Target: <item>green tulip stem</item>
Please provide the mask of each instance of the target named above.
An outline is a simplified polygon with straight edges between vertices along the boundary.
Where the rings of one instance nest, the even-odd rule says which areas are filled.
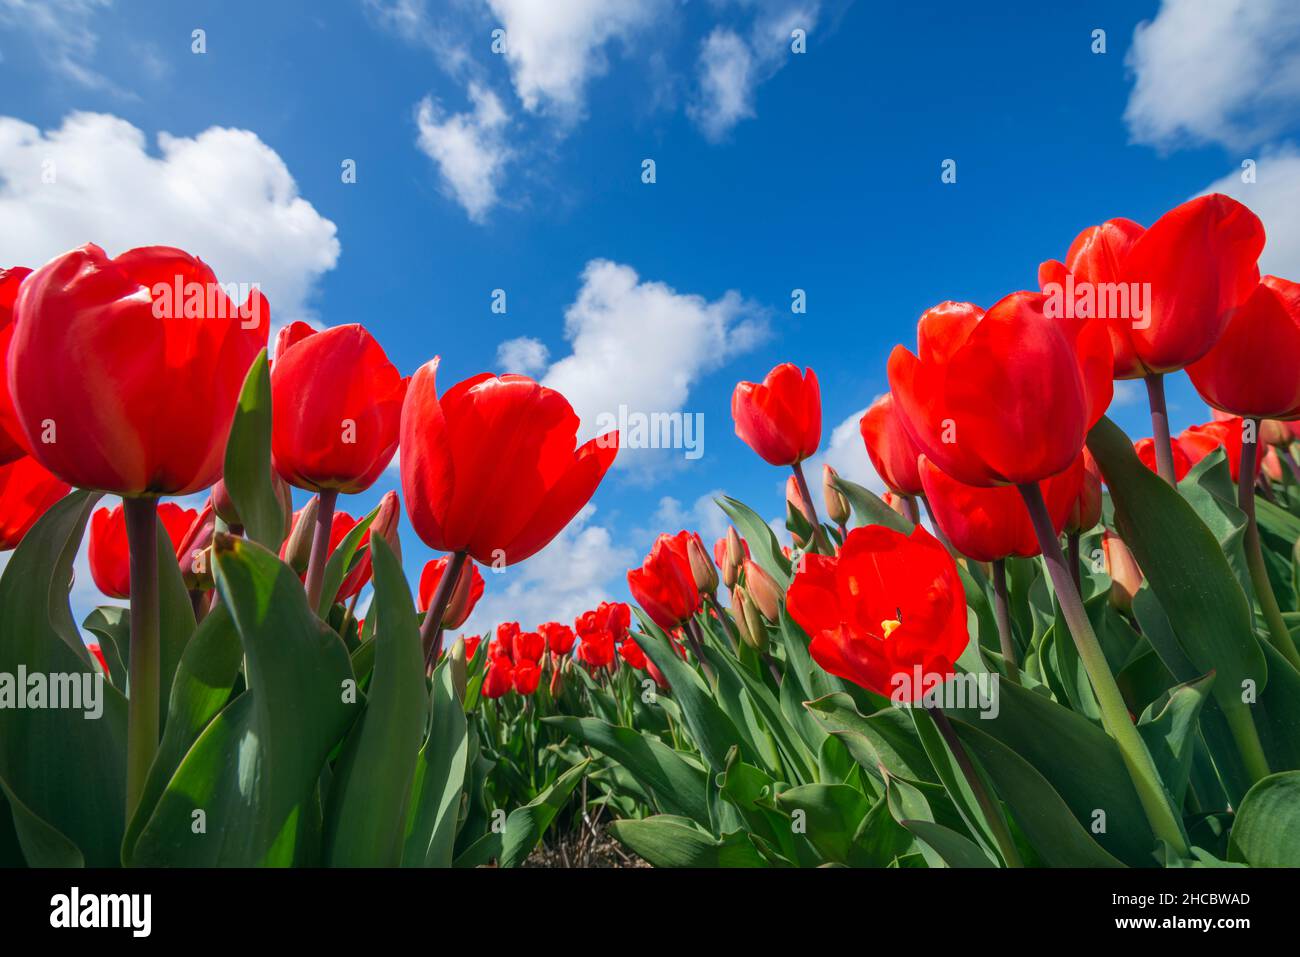
[[[1012,634],[1009,611],[1005,559],[993,561],[994,607],[999,637],[1000,649],[1004,662],[1008,679],[1015,684],[1020,685],[1020,676],[1016,650]]]
[[[937,520],[928,499],[923,495],[917,496],[928,517],[935,536],[955,558],[961,558],[960,553],[955,549]],[[920,524],[919,518],[914,524]]]
[[[939,706],[926,705],[925,710],[930,715],[964,776],[983,815],[988,824],[1006,866],[1016,868],[1024,866],[1016,848],[1005,818],[1000,807],[992,797],[951,722]]]
[[[1063,614],[1099,705],[1103,727],[1116,743],[1155,835],[1184,857],[1189,853],[1178,816],[1163,785],[1153,760],[1133,722],[1094,632],[1070,573],[1039,486],[1034,482],[1018,486],[1027,508]]]
[[[801,461],[793,463],[792,468],[803,503],[807,510],[805,516],[812,526],[815,546],[818,553],[829,556],[834,555],[834,551],[831,547],[817,514],[814,502],[811,497]]]
[[[1071,575],[1076,589],[1082,595],[1080,551],[1080,532],[1068,532],[1067,537],[1067,553]]]
[[[1173,456],[1163,378],[1163,374],[1151,373],[1145,377],[1153,434],[1153,442],[1158,474],[1174,488],[1177,484]]]
[[[1238,485],[1238,503],[1247,520],[1243,545],[1246,559],[1255,594],[1263,614],[1272,645],[1300,670],[1300,656],[1280,609],[1267,573],[1256,516],[1254,482],[1258,448],[1259,419],[1242,419],[1242,446]]]
[[[128,823],[137,810],[159,742],[160,718],[160,601],[158,578],[157,498],[127,498],[123,500],[129,554],[130,594],[130,643],[126,783],[126,818]]]
[[[447,608],[468,556],[466,550],[453,553],[439,581],[420,629],[420,634],[426,663],[426,667],[435,664],[442,645],[442,622]]]
[[[314,610],[319,608],[324,574],[329,557],[329,546],[338,491],[333,489],[327,489],[319,493],[316,527],[314,531],[306,576],[306,591],[309,607]]]
[[[911,495],[904,495],[900,497],[906,513],[906,517],[915,525],[920,524],[920,517],[918,505],[915,497]]]

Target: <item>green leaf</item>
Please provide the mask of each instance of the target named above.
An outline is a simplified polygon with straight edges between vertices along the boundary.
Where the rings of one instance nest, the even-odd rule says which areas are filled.
[[[126,653],[129,648],[129,609],[121,606],[110,605],[94,608],[83,621],[82,628],[97,637],[109,671],[109,678],[121,691],[127,687]]]
[[[836,486],[849,502],[857,519],[856,527],[871,525],[881,525],[909,535],[914,527],[913,523],[888,505],[878,496],[866,488],[837,476],[833,481]]]
[[[536,846],[585,773],[589,762],[583,761],[567,770],[549,787],[527,804],[515,810],[507,817],[498,866],[505,868],[518,867]]]
[[[268,357],[264,349],[250,366],[241,390],[227,445],[224,464],[224,483],[248,537],[272,550],[278,550],[284,536],[285,516],[272,483],[271,445],[272,401]]]
[[[914,834],[939,855],[950,868],[990,868],[994,863],[981,848],[964,835],[931,821],[921,820],[902,820],[901,825]]]
[[[1230,858],[1257,867],[1300,867],[1300,771],[1287,771],[1264,777],[1252,787],[1241,803],[1230,835]]]
[[[164,692],[171,688],[181,658],[197,627],[193,606],[184,582],[171,540],[162,521],[158,517],[156,536],[160,613],[160,646],[159,650],[160,690]],[[160,716],[165,726],[166,714]]]
[[[912,780],[936,783],[938,778],[907,711],[889,704],[869,716],[861,714],[848,694],[837,693],[806,703],[807,707],[829,732],[841,740],[861,766],[873,775],[878,775],[877,765],[883,765],[889,773]]]
[[[789,789],[777,794],[775,798],[776,805],[787,814],[803,811],[804,833],[809,841],[826,860],[848,866],[872,866],[873,860],[853,839],[872,807],[872,802],[858,789],[845,784],[808,784]]]
[[[132,863],[143,865],[232,866],[287,865],[311,858],[298,844],[302,831],[310,832],[318,782],[327,759],[358,715],[360,704],[344,698],[353,676],[346,650],[336,633],[311,613],[299,578],[272,553],[252,542],[222,535],[213,544],[217,588],[236,622],[247,662],[248,687],[208,725],[180,764],[137,841]],[[196,811],[202,811],[207,828],[196,834]]]
[[[68,599],[73,563],[97,495],[78,490],[53,505],[25,536],[0,575],[0,675],[9,680],[9,693],[27,695],[28,687],[17,687],[20,668],[28,676],[68,676],[75,679],[77,692],[97,695],[103,713],[96,719],[87,719],[91,711],[66,707],[15,708],[9,702],[0,714],[0,785],[6,793],[27,863],[33,866],[70,866],[80,857],[87,866],[106,867],[119,865],[125,802],[126,701],[121,692],[104,680],[90,659],[74,623]]]
[[[1174,799],[1174,807],[1181,807],[1188,782],[1201,709],[1216,677],[1211,673],[1192,682],[1175,686],[1146,708],[1138,725],[1138,729],[1150,753],[1162,780]]]
[[[454,690],[448,661],[444,658],[435,671],[433,683],[429,734],[421,750],[412,787],[403,866],[448,867],[452,865],[467,768],[471,759],[471,744],[465,714]]]
[[[1164,609],[1182,650],[1200,674],[1216,671],[1213,696],[1225,713],[1242,709],[1241,690],[1247,680],[1262,688],[1268,678],[1265,657],[1253,632],[1249,602],[1217,540],[1183,497],[1141,463],[1126,435],[1105,417],[1089,433],[1088,446],[1106,477],[1120,531]]]
[[[771,575],[783,590],[791,583],[791,565],[782,552],[780,545],[767,522],[742,502],[726,496],[722,496],[713,500],[731,519],[748,546],[751,558]]]
[[[743,832],[738,831],[716,838],[684,819],[665,815],[659,815],[639,820],[619,820],[611,823],[610,830],[616,839],[655,867],[717,868],[722,867],[763,867],[766,861]]]
[[[408,800],[428,717],[429,702],[424,679],[423,657],[413,601],[399,560],[380,534],[370,535],[375,594],[371,614],[378,615],[373,676],[363,711],[347,738],[335,769],[324,819],[325,856],[329,866],[396,866],[401,860]]]
[[[708,785],[706,772],[690,763],[657,737],[593,718],[560,716],[543,718],[543,723],[557,728],[612,759],[629,771],[653,798],[659,810],[670,815],[686,817],[707,828],[710,820],[705,795]]]
[[[326,619],[347,574],[352,567],[372,523],[378,513],[378,505],[372,511],[360,520],[348,533],[329,557],[323,574],[321,593],[317,611],[321,618]]]

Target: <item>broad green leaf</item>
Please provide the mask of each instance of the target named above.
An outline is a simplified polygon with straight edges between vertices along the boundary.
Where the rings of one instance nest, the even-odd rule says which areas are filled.
[[[82,628],[96,636],[108,667],[110,679],[119,690],[125,690],[127,686],[126,654],[129,649],[129,607],[110,605],[97,607],[89,613],[82,623]]]
[[[914,834],[942,858],[949,868],[990,868],[996,865],[983,850],[968,838],[961,834],[934,822],[925,820],[902,820],[901,825]]]
[[[849,866],[871,866],[873,862],[868,854],[852,841],[872,807],[872,801],[856,788],[843,784],[808,784],[780,792],[775,797],[776,805],[788,814],[798,811],[802,812],[803,832],[807,839],[826,860]]]
[[[444,658],[434,673],[429,733],[420,753],[412,788],[403,866],[451,867],[467,769],[471,756],[471,741],[464,712],[453,688],[450,671]]]
[[[373,533],[370,538],[375,594],[370,614],[377,616],[374,669],[363,711],[347,737],[335,769],[324,818],[326,863],[332,866],[395,866],[401,861],[407,804],[428,718],[429,702],[425,684],[423,656],[413,601],[400,562],[382,536]]]
[[[764,859],[744,833],[739,831],[716,838],[685,819],[666,815],[659,815],[641,820],[619,820],[611,823],[610,830],[616,839],[655,867],[717,868],[722,867],[763,867]]]
[[[714,501],[731,519],[748,546],[751,557],[772,576],[784,591],[791,581],[791,565],[782,552],[780,545],[767,522],[742,502],[722,495]]]
[[[849,502],[857,521],[855,528],[870,525],[882,525],[909,535],[914,527],[913,523],[892,508],[872,491],[838,476],[832,481]]]
[[[357,717],[361,704],[349,694],[354,678],[345,648],[336,634],[309,610],[300,580],[274,554],[252,542],[220,535],[213,544],[217,588],[236,622],[247,662],[248,687],[207,726],[178,768],[137,840],[132,863],[143,865],[246,866],[302,864],[304,855],[297,845],[300,828],[309,827],[319,779],[328,757]],[[196,811],[202,811],[206,829],[196,834]]]
[[[318,609],[318,613],[323,619],[327,617],[346,576],[356,560],[369,531],[371,525],[378,513],[378,506],[361,519],[348,533],[329,557],[322,578],[322,585]]]
[[[285,517],[272,483],[271,441],[272,403],[268,357],[264,349],[250,366],[241,390],[226,449],[224,465],[224,483],[248,537],[271,550],[278,550],[284,536]]]
[[[1174,807],[1182,806],[1190,771],[1200,712],[1215,678],[1211,673],[1193,682],[1174,687],[1145,710],[1138,724],[1138,729],[1150,753],[1162,780],[1174,799]]]
[[[172,686],[177,669],[185,649],[196,629],[196,621],[193,606],[176,558],[174,546],[160,518],[156,522],[156,538],[160,612],[159,658],[160,674],[160,697],[167,695]],[[167,716],[164,712],[159,718],[164,729]]]
[[[1237,813],[1230,840],[1230,855],[1233,860],[1243,861],[1255,867],[1300,867],[1300,771],[1287,771],[1267,776],[1256,783],[1246,795]]]
[[[574,789],[587,771],[588,762],[585,761],[568,769],[549,787],[527,804],[511,812],[506,821],[499,861],[500,867],[509,868],[519,866],[538,844],[558,812],[568,800]]]
[[[805,704],[828,731],[840,739],[860,765],[873,775],[877,774],[877,765],[882,765],[892,774],[916,781],[937,782],[938,778],[914,727],[907,710],[889,705],[870,715],[862,715],[847,694],[833,694]]]
[[[110,867],[119,864],[125,802],[126,699],[94,666],[76,628],[69,605],[72,568],[87,521],[98,496],[78,490],[53,505],[28,532],[10,558],[0,579],[0,776],[27,862],[33,866],[68,866],[74,863],[73,847],[88,867]],[[84,707],[15,707],[16,700],[4,701],[4,695],[27,695],[32,686],[19,687],[19,674],[44,676],[47,690],[57,686],[74,704],[79,696]],[[97,701],[103,714],[88,720]],[[51,686],[49,676],[64,676]]]

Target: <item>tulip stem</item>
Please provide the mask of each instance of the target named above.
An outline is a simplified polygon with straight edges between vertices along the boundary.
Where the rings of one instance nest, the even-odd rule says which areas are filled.
[[[813,532],[816,549],[820,554],[829,556],[834,555],[819,519],[808,486],[801,461],[796,461],[792,467],[805,510],[805,518],[811,523]]]
[[[1000,648],[1008,678],[1015,684],[1020,685],[1020,678],[1017,654],[1013,638],[1009,613],[1005,559],[998,559],[993,562],[994,607],[999,636]]]
[[[439,581],[420,629],[420,633],[426,666],[435,664],[442,645],[442,621],[468,556],[466,550],[453,553]]]
[[[329,544],[331,536],[333,517],[338,494],[338,490],[329,489],[320,491],[318,505],[316,525],[314,532],[306,576],[306,591],[309,607],[314,611],[319,608],[325,568],[329,558]]]
[[[1116,743],[1155,835],[1164,841],[1183,858],[1189,853],[1180,822],[1149,752],[1132,721],[1070,574],[1040,488],[1035,482],[1019,486],[1051,577],[1056,596],[1099,705],[1103,727]]]
[[[950,541],[935,517],[934,513],[927,498],[922,494],[919,498],[929,519],[935,535],[940,542],[952,554],[959,557],[959,553],[955,550]],[[920,524],[919,517],[913,524]]]
[[[1243,545],[1246,559],[1255,594],[1263,614],[1272,645],[1300,670],[1300,656],[1279,607],[1267,573],[1256,516],[1254,479],[1258,448],[1259,419],[1242,420],[1242,448],[1238,484],[1238,503],[1247,520]]]
[[[1077,591],[1082,595],[1081,573],[1080,566],[1080,532],[1069,532],[1067,536],[1067,551],[1071,576]]]
[[[1177,483],[1174,464],[1165,393],[1163,375],[1156,373],[1150,373],[1144,379],[1147,390],[1153,433],[1153,442],[1158,474],[1170,485],[1176,487]]]
[[[1286,447],[1278,447],[1278,453],[1279,457],[1286,465],[1294,481],[1300,485],[1300,469],[1289,451]]]
[[[920,518],[918,505],[915,497],[910,495],[902,495],[900,497],[906,512],[906,517],[915,525],[920,524]]]
[[[160,716],[160,603],[158,579],[157,499],[126,497],[123,502],[129,551],[130,591],[130,643],[126,783],[126,821],[130,821],[137,810],[159,742]]]
[[[704,656],[703,651],[703,643],[701,639],[699,626],[692,616],[683,621],[683,630],[689,642],[703,672],[708,680],[712,683],[714,676],[713,670]]]
[[[1023,867],[1023,862],[1016,848],[1000,806],[991,796],[955,729],[942,709],[938,706],[924,705],[925,709],[933,720],[967,782],[977,803],[987,822],[1006,866],[1017,868]]]

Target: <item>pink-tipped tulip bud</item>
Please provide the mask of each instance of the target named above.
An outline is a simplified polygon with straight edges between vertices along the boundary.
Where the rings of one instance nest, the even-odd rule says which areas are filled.
[[[790,531],[795,546],[801,550],[806,550],[809,543],[808,538],[800,534],[797,529],[808,526],[807,518],[797,508],[794,502],[787,501],[787,515],[786,526]]]
[[[562,695],[564,686],[564,674],[567,661],[563,662],[557,660],[553,668],[549,684],[549,692],[553,700],[557,699]]]
[[[823,465],[823,493],[826,512],[831,522],[837,525],[846,525],[850,516],[850,507],[846,497],[835,484],[838,474],[834,468],[828,464]]]
[[[309,560],[319,507],[319,496],[313,496],[303,508],[294,517],[290,533],[282,550],[281,557],[299,576],[306,571]]]
[[[176,555],[186,588],[192,591],[205,590],[213,587],[210,546],[215,529],[215,512],[210,499],[195,519],[176,548]]]
[[[1271,419],[1265,419],[1260,422],[1259,435],[1260,442],[1270,446],[1287,448],[1295,438],[1285,422]]]
[[[242,528],[242,521],[225,484],[224,479],[220,479],[214,485],[211,492],[210,501],[217,516],[231,528]]]
[[[401,561],[401,548],[398,530],[401,514],[401,503],[395,491],[388,491],[381,499],[377,513],[370,527],[370,532],[380,534],[393,551],[399,562]]]
[[[745,622],[745,627],[742,637],[756,650],[761,653],[767,650],[769,642],[768,629],[752,592],[747,598],[741,611]]]
[[[717,573],[712,561],[706,553],[702,544],[698,537],[692,537],[688,539],[687,551],[689,563],[696,587],[701,594],[713,594],[717,589],[719,582]]]
[[[725,562],[723,566],[723,581],[729,589],[734,588],[739,578],[740,571],[746,556],[746,552],[744,543],[734,526],[729,526],[726,537],[726,547]]]
[[[463,636],[457,638],[448,653],[448,666],[452,686],[458,700],[463,704],[465,697],[468,679],[467,668],[467,653],[465,640]]]
[[[287,537],[291,532],[293,525],[293,510],[292,488],[279,474],[273,471],[272,476],[272,485],[279,503],[283,521],[283,528],[282,537]]]
[[[781,592],[776,582],[762,567],[752,560],[747,559],[743,565],[745,583],[751,602],[762,615],[769,621],[775,622],[779,619]]]
[[[753,642],[749,634],[749,630],[745,612],[750,601],[743,585],[738,585],[732,589],[730,611],[739,634],[744,643],[752,646]]]
[[[1107,574],[1112,578],[1111,601],[1116,607],[1126,611],[1131,609],[1134,597],[1142,585],[1143,575],[1130,550],[1120,537],[1109,531],[1104,531],[1102,539],[1103,552]]]

